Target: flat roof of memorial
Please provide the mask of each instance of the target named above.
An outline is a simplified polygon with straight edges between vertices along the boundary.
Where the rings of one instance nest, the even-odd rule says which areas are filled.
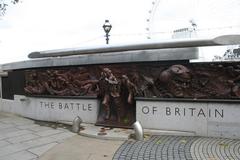
[[[227,45],[240,44],[240,35],[226,35],[207,39],[175,39],[170,41],[158,42],[154,42],[139,44],[113,45],[103,46],[97,47],[77,48],[63,49],[32,52],[27,56],[32,59],[28,60],[0,65],[3,71],[23,69],[48,67],[67,66],[81,65],[100,64],[126,63],[137,62],[165,61],[182,60],[190,60],[198,58],[198,47],[205,46],[214,46]]]

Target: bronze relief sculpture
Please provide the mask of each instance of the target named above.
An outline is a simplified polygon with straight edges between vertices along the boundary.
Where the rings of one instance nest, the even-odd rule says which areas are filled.
[[[25,72],[25,76],[26,82],[25,91],[27,95],[44,95],[67,96],[96,96],[100,101],[100,110],[97,125],[128,127],[135,121],[135,102],[134,97],[157,98],[177,98],[200,99],[240,99],[240,63],[209,63],[165,64],[161,64],[161,62],[146,63],[115,64],[103,65],[81,66],[61,68],[35,69],[29,70]]]

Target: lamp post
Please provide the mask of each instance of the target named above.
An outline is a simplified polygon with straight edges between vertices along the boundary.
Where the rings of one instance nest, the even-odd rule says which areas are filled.
[[[105,22],[103,26],[103,28],[106,34],[105,36],[106,38],[106,44],[109,44],[109,35],[110,37],[109,33],[112,27],[112,26],[109,22],[109,20],[105,20]]]

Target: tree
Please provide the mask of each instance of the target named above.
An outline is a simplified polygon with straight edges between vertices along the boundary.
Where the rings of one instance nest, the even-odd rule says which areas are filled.
[[[12,4],[14,5],[20,2],[19,0],[11,0],[13,1],[5,0],[0,0],[0,16],[4,16],[7,10],[7,7]]]
[[[229,61],[240,60],[240,46],[236,47],[238,48],[234,47],[236,48],[227,49],[223,55],[224,56],[219,56],[215,55],[213,59],[213,61]]]

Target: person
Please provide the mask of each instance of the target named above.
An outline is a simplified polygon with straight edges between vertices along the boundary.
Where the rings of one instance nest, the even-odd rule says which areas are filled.
[[[104,110],[105,114],[104,118],[105,120],[109,120],[111,116],[112,111],[111,110],[111,100],[117,99],[120,98],[120,92],[121,88],[120,87],[120,83],[109,68],[103,68],[99,82],[99,84],[100,96],[101,94],[103,98],[102,103]],[[114,104],[120,107],[122,107],[117,104]],[[120,120],[120,118],[117,119]]]

